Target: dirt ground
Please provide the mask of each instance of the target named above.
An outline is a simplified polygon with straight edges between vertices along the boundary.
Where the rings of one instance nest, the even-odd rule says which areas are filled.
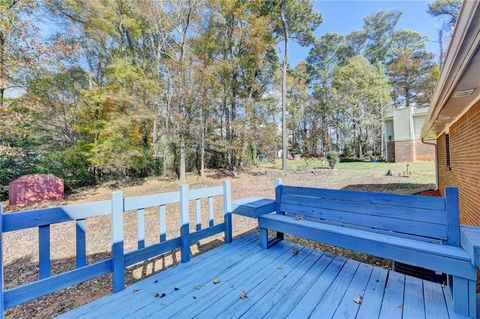
[[[232,178],[232,200],[250,196],[274,198],[274,179],[281,176],[285,184],[322,187],[329,188],[402,193],[411,194],[434,187],[434,164],[430,162],[409,164],[408,170],[405,164],[369,163],[340,163],[335,170],[326,169],[322,166],[310,166],[294,165],[285,173],[268,165],[243,172]],[[50,318],[110,293],[111,285],[110,275],[99,278],[35,300],[13,308],[7,312],[6,318]],[[4,260],[5,285],[7,289],[36,280],[38,276],[38,233],[36,229],[28,229],[4,234]],[[177,190],[179,185],[175,178],[149,178],[144,180],[121,183],[111,183],[79,191],[69,196],[63,202],[45,203],[36,207],[88,202],[97,200],[108,199],[113,190],[121,190],[125,197],[142,195]],[[56,274],[75,268],[75,223],[69,222],[51,226],[51,247],[52,273]],[[111,236],[110,231],[110,217],[104,216],[87,219],[87,258],[89,263],[110,257]],[[127,285],[177,263],[180,255],[176,252],[126,268]],[[288,239],[384,267],[388,267],[390,262],[357,253],[289,237]],[[159,234],[159,221],[157,209],[145,209],[145,234],[146,245],[158,242]],[[221,171],[210,170],[203,179],[193,174],[188,175],[188,184],[193,188],[220,185],[228,176]],[[136,213],[126,213],[124,220],[125,252],[136,250]],[[179,220],[178,205],[167,205],[167,238],[177,237],[179,233]],[[234,237],[253,230],[257,227],[255,220],[234,215],[233,220]],[[217,235],[192,246],[192,255],[200,254],[221,244],[224,236]],[[215,199],[215,223],[222,223],[222,204],[220,199]],[[6,213],[28,209],[6,206]],[[202,224],[207,228],[209,215],[205,212],[202,216]],[[191,220],[195,220],[193,206],[191,206]],[[385,176],[389,169],[393,171],[393,176]],[[207,203],[202,201],[202,207],[206,209]]]

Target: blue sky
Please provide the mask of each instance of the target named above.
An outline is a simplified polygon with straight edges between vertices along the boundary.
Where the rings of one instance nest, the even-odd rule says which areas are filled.
[[[429,37],[430,41],[427,45],[427,49],[437,55],[438,47],[436,41],[438,36],[435,26],[436,18],[432,17],[426,13],[428,1],[413,0],[395,1],[390,1],[340,0],[313,0],[316,11],[322,12],[323,22],[315,33],[317,37],[327,32],[334,32],[342,34],[346,34],[352,31],[363,27],[363,18],[366,16],[381,10],[389,10],[396,9],[402,11],[403,14],[397,27],[399,29],[411,29],[419,32]],[[307,57],[309,51],[309,47],[302,47],[295,43],[290,42],[289,53],[289,62],[292,67]]]

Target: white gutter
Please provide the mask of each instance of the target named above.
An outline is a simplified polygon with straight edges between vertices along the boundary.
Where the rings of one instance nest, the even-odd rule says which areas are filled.
[[[480,1],[467,1],[463,2],[448,51],[446,57],[439,80],[436,87],[429,109],[426,122],[422,130],[421,138],[429,139],[433,139],[432,127],[443,107],[449,99],[471,59],[475,53],[480,39],[480,32],[467,32],[479,7]],[[439,133],[434,136],[438,137]]]

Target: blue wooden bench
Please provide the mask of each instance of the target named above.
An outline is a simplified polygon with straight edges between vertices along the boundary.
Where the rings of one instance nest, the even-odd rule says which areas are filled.
[[[182,264],[190,260],[190,245],[202,239],[224,232],[225,242],[229,244],[232,240],[231,205],[231,182],[227,181],[221,186],[189,190],[188,185],[181,185],[180,191],[125,198],[121,192],[113,192],[110,200],[92,202],[85,204],[53,207],[4,215],[1,204],[0,207],[0,318],[4,317],[4,310],[73,285],[111,273],[113,282],[112,292],[119,292],[125,288],[124,268],[180,248]],[[3,260],[2,256],[3,239],[2,234],[29,228],[38,228],[39,240],[39,280],[5,290],[3,282]],[[57,223],[70,222],[76,222],[76,268],[56,275],[51,275],[50,238],[50,225]],[[111,214],[112,258],[88,264],[86,258],[86,218]],[[160,225],[159,242],[148,246],[145,245],[144,208],[158,207]],[[123,219],[125,214],[132,212],[137,213],[137,228],[138,250],[124,252],[124,242]],[[180,236],[168,239],[166,235],[166,205],[180,203]],[[214,198],[223,196],[223,211],[224,221],[218,224],[214,224]],[[203,228],[201,221],[201,199],[208,200],[209,227]],[[196,218],[194,232],[190,232],[189,209],[189,201],[195,201]]]
[[[276,180],[275,213],[259,216],[260,240],[264,249],[269,247],[268,230],[289,234],[417,266],[449,274],[449,285],[452,290],[454,309],[456,313],[476,319],[476,282],[477,276],[474,256],[466,252],[461,246],[458,204],[458,189],[451,187],[446,188],[446,198],[335,190],[282,185],[281,180]]]

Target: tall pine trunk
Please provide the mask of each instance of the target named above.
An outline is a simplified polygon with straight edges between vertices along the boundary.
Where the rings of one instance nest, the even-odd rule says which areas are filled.
[[[282,81],[282,97],[281,101],[282,113],[282,170],[285,171],[287,170],[287,139],[286,116],[286,109],[287,99],[286,95],[287,79],[288,55],[288,27],[285,15],[285,2],[283,0],[281,10],[281,18],[283,30],[284,40],[284,56],[283,60]]]

